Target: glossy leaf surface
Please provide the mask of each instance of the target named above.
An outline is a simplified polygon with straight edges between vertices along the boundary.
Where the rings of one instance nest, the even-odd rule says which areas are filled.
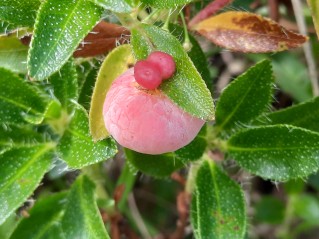
[[[57,238],[62,239],[66,239],[61,228],[60,223],[63,216],[64,211],[63,210],[67,201],[66,198],[66,193],[58,193],[45,198],[38,200],[34,206],[30,211],[30,217],[23,219],[14,232],[10,239],[22,239],[20,238],[29,239],[33,238],[42,239],[55,239]]]
[[[36,132],[32,127],[23,126],[23,127],[7,124],[3,124],[0,128],[0,154],[12,148],[17,148],[25,146],[35,146],[47,141],[46,136]]]
[[[0,67],[10,70],[16,73],[23,73],[23,74],[27,73],[27,66],[26,62],[27,62],[28,47],[22,44],[16,35],[18,33],[14,32],[8,35],[0,35]]]
[[[197,172],[195,188],[192,199],[191,210],[191,217],[193,229],[195,234],[195,238],[200,239],[208,238],[213,239],[243,239],[246,228],[245,202],[243,193],[238,185],[223,172],[211,160],[211,162],[205,160]]]
[[[0,186],[0,224],[2,224],[8,216],[22,204],[32,193],[39,184],[43,176],[46,172],[51,162],[51,158],[48,152],[55,146],[52,144],[45,144],[43,145],[28,147],[22,147],[8,151],[0,155],[0,165],[1,169]]]
[[[205,82],[208,89],[212,92],[213,85],[213,81],[208,68],[208,63],[205,55],[199,44],[195,38],[191,35],[189,35],[190,41],[192,46],[190,50],[187,53],[197,70],[198,71]],[[171,24],[169,28],[171,33],[179,40],[181,44],[183,44],[185,39],[184,31],[182,27],[175,25]]]
[[[86,0],[72,0],[68,1],[60,0],[48,0],[42,5],[37,17],[34,34],[31,43],[31,47],[29,52],[28,67],[30,76],[38,80],[42,80],[48,77],[52,74],[60,69],[72,54],[82,40],[90,31],[95,25],[99,21],[102,10],[91,2]]]
[[[300,127],[319,132],[319,126],[318,122],[319,116],[319,96],[309,101],[281,110],[277,111],[267,114],[259,119],[262,124],[274,125],[275,124],[287,124]]]
[[[129,1],[123,0],[89,0],[100,6],[108,10],[121,13],[122,12],[129,12],[131,11],[131,7],[129,3]]]
[[[77,108],[73,117],[60,142],[59,146],[59,150],[62,155],[62,159],[72,168],[81,168],[85,166],[99,162],[110,158],[114,156],[117,152],[117,147],[115,141],[109,137],[107,140],[94,143],[91,137],[89,132],[88,117],[86,111],[81,107]]]
[[[216,127],[220,130],[226,130],[233,129],[239,126],[239,125],[248,123],[262,113],[268,106],[271,100],[273,79],[272,71],[270,62],[266,60],[259,63],[252,67],[227,86],[223,91],[218,101],[216,108]]]
[[[197,24],[193,28],[208,39],[217,45],[234,51],[259,53],[264,52],[277,52],[293,48],[300,47],[307,39],[305,36],[297,34],[284,28],[275,22],[271,20],[252,13],[235,11],[229,11],[209,18]]]
[[[86,177],[80,176],[72,186],[69,193],[63,193],[55,194],[39,200],[30,212],[30,217],[23,220],[22,221],[10,239],[26,238],[25,239],[37,238],[40,239],[58,239],[97,238],[105,239],[109,238],[106,231],[96,204],[94,193],[95,185]]]
[[[50,105],[50,99],[44,96],[38,89],[16,75],[9,71],[2,68],[0,68],[0,122],[5,123],[14,123],[19,124],[26,123],[26,121],[37,124],[41,123],[46,115],[48,109]]]
[[[82,64],[81,67],[86,67],[82,69],[85,71],[78,73],[79,77],[78,81],[81,85],[80,87],[79,85],[79,94],[78,103],[82,105],[87,111],[89,111],[91,106],[91,101],[93,93],[95,82],[96,82],[98,73],[101,66],[101,62],[97,61],[93,61],[85,62],[91,66],[89,67],[88,68],[86,64]],[[80,79],[81,81],[80,83],[79,81]]]
[[[80,176],[72,186],[71,190],[68,196],[68,201],[65,210],[63,218],[61,223],[65,238],[79,238],[102,239],[109,239],[98,208],[96,204],[94,193],[95,193],[95,185],[85,176]]]
[[[109,136],[109,134],[106,129],[103,117],[103,107],[106,95],[111,85],[114,80],[128,69],[130,65],[134,64],[134,59],[132,55],[131,48],[129,45],[122,45],[110,53],[105,59],[99,71],[96,83],[94,89],[92,97],[89,117],[90,123],[90,132],[92,136],[95,141],[101,140]]]
[[[15,24],[19,26],[27,26],[32,27],[35,21],[37,11],[40,6],[41,2],[40,0],[29,0],[25,1],[15,0],[2,0],[0,3],[0,20],[4,20],[13,24]]]
[[[188,3],[194,1],[192,0],[160,0],[162,1],[154,0],[141,0],[143,3],[157,8],[162,8],[166,9],[173,8],[177,7],[181,5],[186,5]]]
[[[73,60],[69,60],[60,70],[60,71],[52,75],[49,79],[49,80],[53,87],[53,92],[55,96],[60,102],[63,108],[65,108],[69,113],[73,110],[74,106],[75,106],[74,101],[76,101],[78,97],[78,89],[77,74],[75,66]]]
[[[177,39],[167,32],[155,26],[142,25],[143,30],[132,30],[132,44],[135,55],[138,59],[145,59],[151,52],[153,47],[158,50],[168,53],[174,58],[176,65],[176,71],[174,75],[170,80],[163,82],[160,88],[171,100],[184,110],[192,115],[203,119],[210,120],[214,119],[214,108],[212,96],[194,65]]]
[[[248,129],[240,132],[231,137],[227,143],[226,149],[230,156],[236,160],[240,166],[252,173],[267,179],[270,179],[278,181],[286,181],[295,178],[303,178],[315,172],[319,169],[319,134],[304,129],[286,125],[279,125],[275,126],[271,126]]]

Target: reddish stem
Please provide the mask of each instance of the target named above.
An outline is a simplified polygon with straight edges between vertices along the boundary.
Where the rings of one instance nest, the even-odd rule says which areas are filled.
[[[179,216],[179,218],[177,222],[177,226],[175,232],[174,230],[173,234],[168,237],[170,239],[180,239],[184,238],[185,229],[188,224],[189,213],[190,195],[186,192],[181,192],[178,194],[177,201],[177,208]]]
[[[189,28],[191,28],[196,24],[205,19],[215,14],[220,10],[231,3],[234,0],[215,0],[209,4],[196,15],[188,24]]]
[[[277,22],[279,21],[279,16],[280,18],[279,11],[279,7],[278,0],[269,0],[268,3],[269,10],[270,16],[270,18]]]

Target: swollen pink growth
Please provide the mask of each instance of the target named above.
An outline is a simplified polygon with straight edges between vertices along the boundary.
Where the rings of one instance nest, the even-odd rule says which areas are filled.
[[[190,143],[195,137],[205,122],[188,114],[175,105],[172,101],[159,90],[149,91],[140,87],[134,79],[134,69],[130,69],[115,80],[112,85],[105,99],[103,113],[105,125],[110,134],[123,146],[141,153],[152,154],[160,154],[174,151]]]
[[[159,66],[159,67],[161,71],[162,79],[166,80],[172,77],[176,69],[176,65],[174,60],[172,56],[164,52],[158,51],[154,51],[156,52],[153,52],[148,56],[147,61],[151,62]]]
[[[153,63],[146,60],[141,60],[136,63],[134,67],[134,74],[136,82],[143,87],[150,90],[156,89],[161,83],[162,82],[161,71],[158,66]]]

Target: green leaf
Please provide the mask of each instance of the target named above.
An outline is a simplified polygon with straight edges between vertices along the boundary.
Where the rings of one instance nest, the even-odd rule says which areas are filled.
[[[107,93],[111,85],[114,80],[128,69],[130,64],[134,64],[134,61],[130,45],[123,45],[113,50],[105,59],[100,69],[96,83],[94,89],[92,97],[90,111],[89,116],[90,128],[90,132],[92,136],[95,141],[101,140],[109,136],[109,134],[105,127],[103,116],[103,106],[105,99]]]
[[[117,147],[115,142],[113,139],[109,138],[106,140],[94,143],[89,133],[88,118],[86,111],[82,107],[78,107],[67,129],[62,138],[58,147],[59,150],[62,155],[62,159],[72,168],[81,168],[85,166],[99,162],[110,158],[114,156],[117,152]]]
[[[18,38],[17,39],[17,34],[18,33],[14,32],[7,35],[0,35],[0,67],[10,70],[16,73],[20,73],[24,74],[27,73],[27,63],[26,65],[27,59],[28,47],[22,44]]]
[[[75,238],[108,239],[109,237],[104,226],[100,213],[96,204],[94,193],[95,191],[95,185],[85,176],[80,176],[73,185],[70,192],[68,196],[68,201],[62,221],[62,226],[65,238]]]
[[[99,20],[103,10],[91,2],[86,0],[74,0],[70,1],[60,0],[47,0],[42,5],[37,17],[34,34],[31,43],[31,47],[29,53],[28,65],[30,76],[40,80],[42,80],[48,77],[55,72],[58,71],[69,58],[82,40],[90,31]]]
[[[37,11],[41,4],[40,0],[30,0],[26,1],[14,0],[2,0],[0,3],[0,20],[4,20],[13,24],[15,24],[19,26],[27,26],[32,27],[34,24],[36,16]]]
[[[245,202],[243,193],[238,184],[233,181],[212,162],[214,161],[204,161],[202,165],[199,169],[196,176],[196,183],[191,205],[191,218],[193,229],[194,227],[195,238],[200,239],[216,239],[231,239],[240,239],[244,238],[246,227]]]
[[[176,151],[175,152],[176,157],[180,158],[181,159],[186,163],[189,161],[195,161],[201,158],[206,149],[207,145],[207,125],[205,124],[201,129],[197,136],[195,138],[191,143],[180,149]]]
[[[191,35],[189,35],[190,41],[192,46],[191,50],[187,52],[188,55],[192,61],[197,70],[200,74],[205,82],[208,88],[212,93],[213,87],[213,82],[208,67],[208,63],[205,55],[199,44],[195,38]],[[183,44],[185,39],[184,30],[183,28],[177,25],[170,24],[169,28],[171,33],[179,40],[181,44]]]
[[[216,126],[218,131],[234,129],[240,125],[248,123],[264,111],[270,103],[272,90],[273,79],[271,65],[269,61],[265,60],[252,67],[245,73],[240,76],[227,87],[222,93],[216,107]]]
[[[201,130],[197,136],[191,143],[180,149],[174,152],[157,155],[151,155],[139,153],[125,148],[126,157],[132,166],[138,170],[146,174],[161,178],[170,176],[173,172],[185,166],[190,162],[195,161],[202,157],[207,145],[206,132],[206,124]]]
[[[89,0],[100,6],[106,9],[114,12],[125,13],[125,12],[127,13],[131,12],[132,9],[129,3],[129,1],[121,0]]]
[[[0,155],[0,166],[1,170],[0,187],[0,224],[2,224],[10,214],[20,206],[32,193],[39,184],[43,176],[46,172],[51,162],[51,158],[49,152],[55,145],[51,143],[30,147],[23,147],[10,150]]]
[[[0,225],[0,238],[3,239],[9,239],[16,227],[19,222],[19,221],[15,213],[14,213],[10,215],[2,225]]]
[[[193,1],[194,0],[160,0],[162,1],[154,0],[141,0],[142,3],[158,8],[165,8],[163,9],[175,8],[181,5],[185,5]]]
[[[319,172],[314,173],[316,174],[310,175],[310,177],[308,178],[308,182],[307,180],[308,185],[315,189],[317,191],[319,191]]]
[[[287,124],[300,127],[319,132],[319,126],[318,122],[319,116],[319,96],[309,101],[281,110],[267,114],[259,118],[258,121],[260,121],[259,124],[266,124],[270,125],[281,124]]]
[[[256,204],[255,209],[256,213],[255,214],[255,219],[259,222],[273,224],[279,224],[283,223],[285,214],[285,204],[280,200],[274,197],[270,196],[265,196]]]
[[[244,130],[239,132],[230,138],[226,145],[226,150],[238,163],[242,167],[252,173],[267,179],[270,179],[278,181],[286,181],[295,178],[303,178],[315,172],[319,169],[319,134],[308,130],[287,125],[278,125],[276,126],[269,126]]]
[[[285,193],[290,196],[290,195],[297,194],[301,194],[305,189],[306,184],[308,183],[303,180],[305,179],[299,178],[291,180],[290,179],[287,183],[286,181],[283,186],[284,188]]]
[[[314,226],[318,226],[319,224],[319,202],[317,197],[310,195],[296,195],[293,199],[293,204],[292,206],[294,215],[304,220]]]
[[[35,124],[40,124],[46,116],[48,118],[54,115],[51,115],[53,107],[57,107],[56,102],[49,98],[49,96],[46,96],[37,88],[6,69],[0,68],[0,112],[0,123],[11,123],[22,124],[26,121]]]
[[[125,154],[127,159],[131,165],[136,169],[148,175],[155,177],[161,178],[170,176],[173,172],[185,166],[184,162],[173,153],[169,153],[158,155],[151,155],[139,153],[125,148]]]
[[[73,111],[75,104],[71,101],[76,101],[78,97],[78,89],[77,74],[75,66],[73,60],[69,60],[61,69],[61,70],[50,77],[49,80],[53,87],[53,92],[55,96],[60,102],[63,108],[65,108],[69,113]]]
[[[63,210],[65,206],[66,202],[66,193],[59,193],[38,200],[34,206],[30,211],[30,217],[23,219],[18,226],[12,235],[10,239],[22,239],[20,238],[29,239],[35,238],[40,239],[66,239],[63,234],[63,232],[59,222],[60,222],[63,216],[64,211]]]
[[[17,148],[25,146],[35,146],[45,142],[46,140],[44,135],[37,132],[31,127],[29,127],[26,125],[22,127],[14,125],[7,124],[3,124],[0,128],[0,155],[4,152],[13,148]]]
[[[13,24],[11,24],[5,21],[0,20],[0,34],[2,35],[6,35],[13,31],[17,29],[18,27]]]
[[[72,186],[69,193],[59,193],[39,200],[31,210],[29,218],[25,218],[21,222],[10,239],[32,239],[36,238],[41,239],[55,239],[100,238],[109,238],[106,231],[96,204],[94,193],[95,186],[86,176],[80,176]]]
[[[125,212],[127,201],[129,195],[132,191],[133,188],[136,181],[137,175],[133,170],[131,170],[128,163],[125,163],[121,170],[121,173],[116,183],[116,185],[117,187],[123,185],[124,185],[124,189],[121,197],[117,203],[117,208],[118,208],[120,212]]]
[[[80,72],[81,72],[80,74],[78,69],[78,74],[79,92],[78,103],[82,105],[87,111],[90,109],[90,105],[94,87],[98,73],[99,70],[101,66],[101,62],[94,60],[92,61],[83,63],[79,66],[84,67]]]
[[[152,49],[152,45],[158,50],[169,53],[174,59],[176,63],[176,73],[170,80],[163,82],[160,88],[171,100],[188,113],[202,119],[210,120],[214,119],[214,108],[212,96],[194,65],[181,45],[178,40],[169,33],[157,27],[148,25],[141,25],[139,29],[132,29],[132,37],[131,42],[135,56],[139,59],[144,59],[149,55]]]
[[[81,94],[82,90],[86,90],[84,89],[83,89],[86,79],[91,72],[95,70],[93,69],[96,68],[96,61],[93,60],[93,61],[85,59],[80,58],[75,60],[76,62],[76,67],[78,78],[78,88],[80,93],[78,94]],[[79,97],[80,99],[80,96]]]
[[[292,54],[291,52],[285,52],[280,54],[276,54],[273,58],[273,69],[275,74],[276,82],[281,89],[285,92],[292,96],[293,98],[299,102],[303,102],[312,98],[312,91],[311,82],[308,75],[308,71],[306,66],[300,59],[299,55]]]

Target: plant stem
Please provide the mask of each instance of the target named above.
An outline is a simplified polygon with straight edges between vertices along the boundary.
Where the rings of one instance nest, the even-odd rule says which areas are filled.
[[[167,31],[169,31],[169,26],[171,14],[171,10],[170,9],[166,20],[162,28],[163,29]]]
[[[192,47],[192,45],[190,41],[189,35],[186,22],[184,16],[183,12],[181,10],[180,14],[183,25],[184,31],[184,41],[183,46],[186,51],[190,51]]]
[[[95,164],[86,167],[82,169],[82,172],[86,175],[95,183],[96,187],[96,194],[98,199],[108,200],[110,197],[106,191],[104,186],[105,184],[105,176],[102,174],[100,164]]]
[[[286,205],[285,217],[284,222],[278,234],[278,237],[282,239],[291,239],[290,231],[290,227],[293,217],[293,206],[295,203],[296,198],[294,194],[290,194],[289,196],[288,194],[287,207]]]
[[[119,20],[123,26],[129,29],[130,29],[134,28],[140,24],[140,22],[136,19],[131,16],[131,15],[123,13],[115,13],[116,16]]]
[[[155,9],[145,18],[144,18],[142,22],[145,23],[150,23],[150,21],[156,14],[160,12],[160,10],[159,9]]]
[[[319,95],[319,93],[318,73],[316,69],[316,64],[313,56],[311,43],[308,40],[303,46],[305,56],[308,67],[309,76],[312,84],[312,89],[314,97]],[[304,35],[307,35],[307,28],[302,10],[303,10],[300,0],[291,0],[292,3],[297,23],[300,33]]]
[[[124,185],[125,187],[121,197],[118,203],[118,207],[119,211],[123,212],[124,211],[126,206],[127,206],[127,199],[133,187],[136,180],[136,175],[133,173],[131,171],[127,163],[126,162],[124,166],[122,169],[121,174],[117,182],[117,186]]]

